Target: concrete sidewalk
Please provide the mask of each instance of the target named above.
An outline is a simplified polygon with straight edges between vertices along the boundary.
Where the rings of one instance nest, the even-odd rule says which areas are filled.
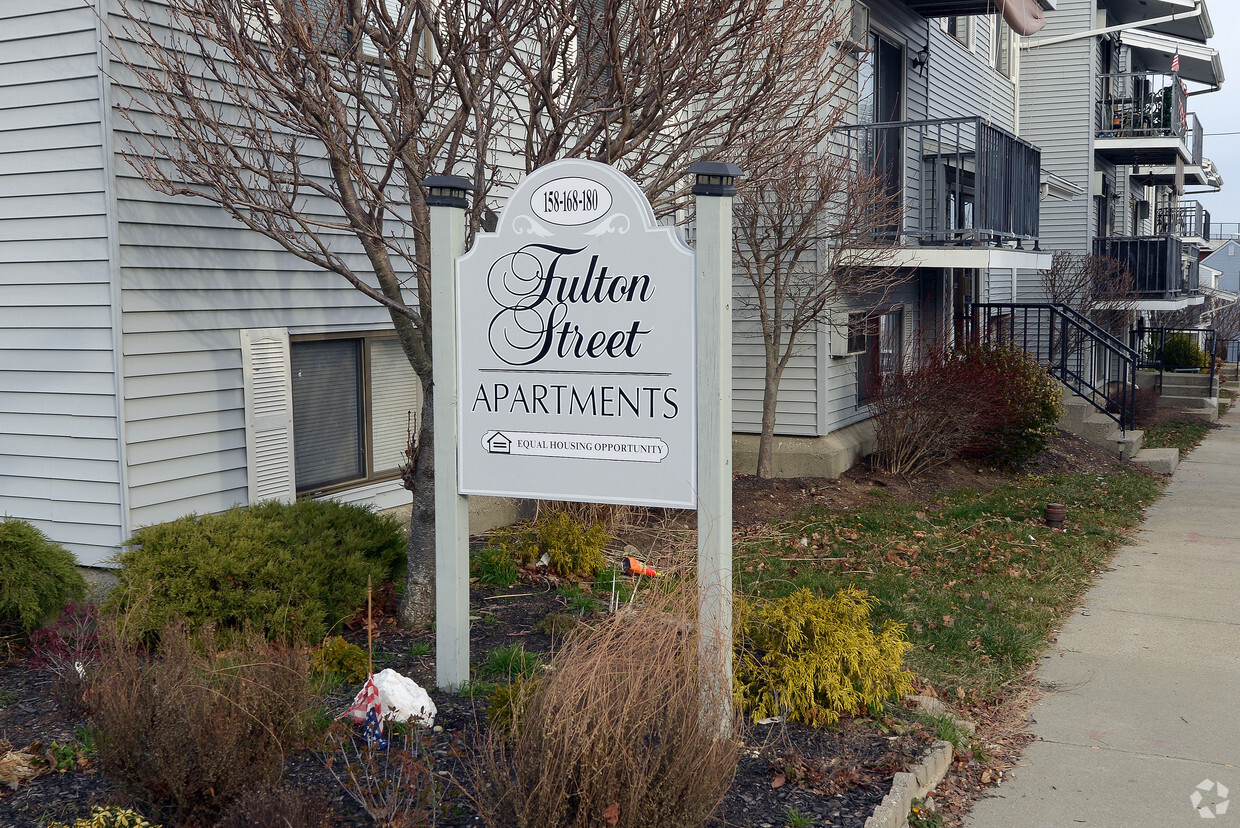
[[[1146,522],[1132,543],[1118,551],[1112,571],[1105,572],[1080,609],[1063,624],[1057,641],[1038,672],[1047,692],[1031,711],[1035,737],[1020,764],[991,796],[977,802],[965,828],[1005,828],[1083,826],[1180,826],[1240,824],[1240,409],[1238,405],[1220,420],[1221,427],[1179,465],[1163,498],[1148,509]]]

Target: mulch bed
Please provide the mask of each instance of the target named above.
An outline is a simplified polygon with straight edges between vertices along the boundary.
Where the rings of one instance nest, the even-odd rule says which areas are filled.
[[[833,729],[818,730],[792,725],[753,725],[747,732],[736,778],[712,824],[713,828],[784,826],[792,810],[822,826],[861,826],[888,791],[892,775],[918,759],[931,737],[917,728],[878,728],[868,721],[846,721]],[[1010,481],[1008,474],[958,462],[917,479],[893,478],[859,465],[838,480],[808,479],[764,481],[739,476],[734,483],[734,523],[739,528],[793,519],[810,507],[852,509],[875,501],[924,502],[939,492],[962,488],[990,489]],[[0,666],[0,739],[18,749],[30,744],[70,743],[89,720],[56,700],[49,677],[29,670],[20,654]],[[471,652],[477,655],[519,642],[530,652],[550,651],[552,639],[533,628],[550,613],[564,611],[563,601],[545,578],[504,590],[472,590]],[[90,760],[64,772],[46,774],[11,791],[0,786],[0,828],[42,825],[88,815],[92,805],[124,802],[124,798]],[[996,780],[1023,747],[1023,711],[1034,696],[1028,693],[1001,708],[969,711],[981,723],[981,739],[990,740],[993,759],[985,768],[963,756],[942,792],[949,805],[949,822],[957,823],[974,797]],[[428,632],[404,633],[386,621],[376,642],[376,670],[389,666],[427,686],[434,684],[433,636]],[[285,778],[297,786],[322,790],[335,807],[334,825],[363,826],[374,824],[345,794],[314,753],[305,749],[289,759]],[[462,778],[464,769],[449,748],[451,741],[485,726],[485,701],[437,693],[439,742],[444,749],[438,768]],[[1024,469],[1024,473],[1105,472],[1115,467],[1112,457],[1082,440],[1063,435]],[[482,824],[463,799],[443,826],[472,826]],[[339,711],[351,701],[352,688],[344,688],[323,702]],[[651,533],[619,539],[647,549]],[[409,650],[416,644],[431,645],[432,655],[414,656]],[[669,517],[663,528],[683,522],[687,515]],[[364,634],[357,630],[347,636],[364,644]]]

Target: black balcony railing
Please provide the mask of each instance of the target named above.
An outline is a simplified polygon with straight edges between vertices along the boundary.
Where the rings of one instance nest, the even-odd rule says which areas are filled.
[[[1195,245],[1186,245],[1175,235],[1145,237],[1107,237],[1094,239],[1094,254],[1115,259],[1122,263],[1133,276],[1132,291],[1138,298],[1160,298],[1171,299],[1186,295],[1196,295],[1199,289],[1199,265]]]
[[[1188,133],[1187,94],[1177,75],[1170,73],[1146,73],[1107,73],[1099,76],[1100,87],[1097,133],[1099,137],[1114,138],[1185,137]]]
[[[1210,213],[1198,201],[1185,201],[1175,206],[1161,207],[1157,210],[1155,220],[1155,235],[1171,235],[1183,238],[1199,238],[1206,241],[1210,241]]]
[[[1040,149],[979,117],[968,118],[862,124],[841,128],[845,152],[860,172],[887,182],[898,203],[897,226],[882,231],[923,244],[1001,244],[1014,240],[1020,247],[1026,240],[1037,244],[1039,217]]]

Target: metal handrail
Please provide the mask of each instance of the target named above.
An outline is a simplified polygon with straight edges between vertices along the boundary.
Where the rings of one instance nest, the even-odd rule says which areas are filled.
[[[1124,433],[1133,426],[1135,419],[1136,373],[1139,356],[1135,350],[1069,306],[1061,304],[1037,303],[974,303],[970,322],[972,326],[971,340],[978,343],[995,341],[1018,346],[1032,356],[1066,386],[1116,423]]]
[[[1163,377],[1166,372],[1164,355],[1168,335],[1180,333],[1197,336],[1205,335],[1206,345],[1202,350],[1207,356],[1209,366],[1209,388],[1213,390],[1216,373],[1216,364],[1217,332],[1211,329],[1180,327],[1157,327],[1130,331],[1130,340],[1135,344],[1131,346],[1139,354],[1147,348],[1145,341],[1150,338],[1150,349],[1160,358],[1144,361],[1156,363],[1158,370],[1157,388],[1161,394],[1163,387]]]

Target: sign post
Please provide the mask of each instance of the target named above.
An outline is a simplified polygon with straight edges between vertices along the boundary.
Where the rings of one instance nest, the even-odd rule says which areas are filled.
[[[454,272],[456,259],[464,253],[467,193],[474,188],[470,181],[460,176],[432,176],[423,181],[429,207],[432,322],[433,405],[434,431],[432,459],[435,475],[436,609],[436,682],[440,688],[454,690],[469,680],[468,498],[458,494],[457,428],[456,311]]]
[[[703,710],[717,718],[710,722],[721,734],[730,732],[732,725],[732,608],[732,342],[732,198],[736,194],[735,179],[744,173],[736,165],[719,162],[701,162],[690,167],[689,173],[695,175],[697,251],[696,278],[698,374],[698,425],[697,448],[698,480],[698,534],[699,654],[702,680]]]
[[[468,678],[468,494],[698,509],[700,664],[708,723],[724,734],[732,727],[731,314],[732,199],[738,166],[713,162],[694,165],[698,244],[695,254],[674,228],[658,224],[648,200],[634,182],[607,165],[569,158],[533,171],[513,191],[493,233],[479,233],[472,248],[462,256],[466,180],[448,176],[426,180],[431,216],[437,555],[437,668],[440,687],[457,687]],[[447,285],[455,259],[455,295]]]

